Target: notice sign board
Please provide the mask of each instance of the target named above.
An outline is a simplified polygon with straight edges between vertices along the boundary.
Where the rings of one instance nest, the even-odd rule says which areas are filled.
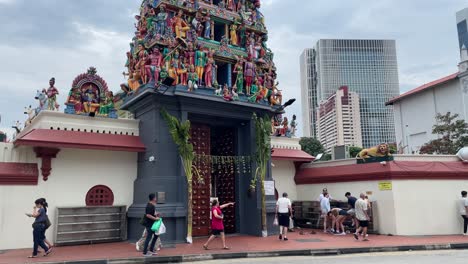
[[[275,195],[275,190],[274,181],[264,181],[265,196],[266,195]]]
[[[387,181],[385,182],[379,182],[379,190],[384,191],[392,190],[392,183],[391,181]]]

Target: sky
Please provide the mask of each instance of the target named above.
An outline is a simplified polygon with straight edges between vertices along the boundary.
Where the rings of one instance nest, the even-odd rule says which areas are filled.
[[[92,66],[96,67],[99,75],[106,80],[111,90],[118,91],[125,80],[122,74],[129,44],[134,31],[135,16],[142,0],[0,0],[0,81],[0,113],[1,117],[0,131],[5,131],[11,136],[11,126],[19,119],[22,123],[27,119],[23,109],[31,104],[34,108],[38,104],[34,99],[37,90],[48,87],[49,78],[55,77],[60,96],[61,110],[74,78]],[[299,57],[304,48],[312,48],[320,38],[392,39],[396,40],[399,71],[400,92],[404,92],[431,81],[456,72],[459,58],[455,13],[468,6],[466,0],[276,0],[262,0],[261,10],[265,17],[269,35],[268,46],[273,50],[278,71],[278,78],[284,101],[293,98],[297,99],[296,103],[287,109],[288,115],[297,114],[300,129],[301,119]]]

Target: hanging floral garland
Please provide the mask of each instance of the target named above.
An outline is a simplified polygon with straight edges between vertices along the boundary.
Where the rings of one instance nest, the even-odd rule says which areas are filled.
[[[225,156],[203,155],[195,155],[194,164],[203,164],[203,167],[211,166],[206,170],[211,170],[211,173],[215,173],[217,171],[221,171],[224,173],[230,173],[235,174],[233,173],[242,174],[251,173],[251,160],[252,162],[251,156]]]

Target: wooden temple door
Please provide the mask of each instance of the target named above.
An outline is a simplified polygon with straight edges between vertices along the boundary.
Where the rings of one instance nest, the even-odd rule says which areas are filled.
[[[199,178],[196,172],[194,170],[192,183],[193,185],[192,195],[193,203],[193,213],[192,234],[194,237],[201,236],[206,236],[210,234],[210,199],[211,195],[210,191],[211,181],[211,169],[210,158],[211,146],[210,142],[211,138],[210,133],[210,126],[193,123],[191,126],[191,141],[194,147],[194,151],[198,155],[194,162],[195,167],[203,178],[203,182],[199,182]]]
[[[236,171],[241,168],[237,168],[233,158],[235,155],[235,134],[231,128],[219,128],[217,129],[213,129],[212,134],[212,155],[220,157],[221,161],[217,165],[213,166],[212,175],[212,181],[214,181],[215,191],[219,201],[220,205],[231,202],[236,202],[235,196],[236,192],[235,186],[236,184]],[[236,215],[235,206],[231,206],[224,209],[223,208],[224,220],[225,233],[236,233]]]

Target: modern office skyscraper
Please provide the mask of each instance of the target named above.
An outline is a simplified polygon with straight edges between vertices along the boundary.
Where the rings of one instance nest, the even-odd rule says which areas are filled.
[[[316,108],[318,105],[317,90],[313,88],[316,87],[315,60],[315,49],[307,49],[303,51],[300,57],[301,90],[302,106],[302,114],[303,118],[302,122],[303,130],[303,136],[308,137],[316,137],[317,132],[315,124],[317,115],[316,114]]]
[[[310,120],[311,131],[316,131],[315,116],[310,117],[309,112],[316,111],[319,102],[328,99],[340,86],[348,86],[350,90],[357,93],[360,99],[361,126],[363,147],[369,147],[385,142],[395,143],[395,135],[393,111],[391,107],[386,107],[385,103],[392,98],[399,95],[398,73],[395,40],[364,40],[324,39],[318,41],[314,49],[310,53],[314,66],[310,66],[302,82],[310,85],[303,86],[303,115]],[[304,135],[317,137],[313,133]],[[304,101],[311,102],[304,105]]]
[[[468,22],[467,24],[468,18],[468,8],[464,8],[466,9],[461,10],[456,13],[457,27],[459,42],[460,51],[463,45],[468,48]]]

